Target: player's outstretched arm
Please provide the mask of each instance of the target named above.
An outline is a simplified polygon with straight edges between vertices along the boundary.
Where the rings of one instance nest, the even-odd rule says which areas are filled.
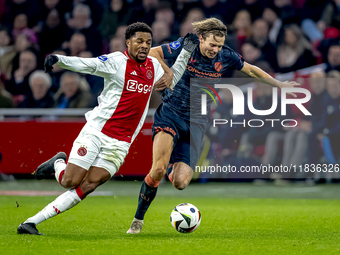
[[[257,67],[246,62],[244,62],[244,66],[243,67],[240,71],[251,77],[256,79],[266,84],[276,87],[281,88],[288,87],[292,87],[299,86],[300,84],[294,81],[288,81],[282,82],[274,78],[264,71],[258,67]],[[295,97],[297,96],[293,93],[288,93],[291,95]]]
[[[115,73],[115,65],[111,62],[107,56],[101,56],[97,58],[89,58],[71,57],[59,55],[55,55],[51,54],[53,55],[48,55],[45,59],[44,66],[45,72],[51,72],[55,63],[62,68],[76,72],[95,75],[97,76],[104,77],[104,78]]]

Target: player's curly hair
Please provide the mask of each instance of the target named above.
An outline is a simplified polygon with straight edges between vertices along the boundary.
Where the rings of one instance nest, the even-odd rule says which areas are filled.
[[[127,40],[134,36],[136,32],[146,32],[151,34],[151,38],[153,35],[153,33],[151,28],[146,24],[142,22],[137,22],[128,26],[125,33],[125,39]]]
[[[199,21],[192,23],[194,30],[198,35],[202,35],[203,39],[205,39],[211,35],[209,34],[213,34],[214,38],[217,36],[218,37],[223,37],[227,35],[227,28],[223,23],[223,22],[216,18],[208,18],[201,21]]]

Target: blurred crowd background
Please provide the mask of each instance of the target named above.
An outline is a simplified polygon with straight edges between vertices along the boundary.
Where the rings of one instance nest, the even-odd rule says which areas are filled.
[[[56,66],[51,74],[45,74],[42,70],[45,56],[54,53],[70,56],[93,57],[112,52],[125,50],[125,39],[124,35],[127,25],[137,21],[145,22],[153,28],[153,47],[173,41],[193,31],[191,23],[205,18],[214,17],[221,19],[228,27],[227,45],[242,55],[247,62],[258,66],[272,75],[287,73],[310,67],[304,86],[312,91],[312,99],[308,105],[308,109],[313,115],[309,118],[302,116],[292,110],[292,118],[299,119],[298,127],[286,130],[280,126],[273,128],[268,124],[261,128],[242,128],[218,127],[225,134],[223,139],[217,138],[217,130],[208,130],[207,137],[206,159],[210,158],[210,162],[230,162],[239,159],[249,159],[250,164],[256,163],[271,164],[295,164],[325,162],[337,163],[340,153],[340,125],[340,0],[204,0],[198,1],[186,0],[8,0],[0,0],[0,108],[90,108],[97,105],[97,98],[103,88],[103,79],[89,75],[83,75],[66,71]],[[271,87],[255,84],[254,108],[259,109],[268,109],[271,105]],[[214,109],[213,115],[231,119],[232,100],[228,91],[222,91],[223,109]],[[151,108],[157,107],[161,101],[159,91],[152,95]],[[225,73],[224,78],[242,78],[239,72]],[[279,107],[272,117],[282,119]],[[323,63],[322,68],[315,69],[311,67]],[[210,155],[222,155],[218,157]]]

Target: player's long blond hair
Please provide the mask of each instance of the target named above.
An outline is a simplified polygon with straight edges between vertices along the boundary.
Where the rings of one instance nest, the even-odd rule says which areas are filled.
[[[223,37],[227,35],[227,28],[223,23],[223,22],[216,18],[207,18],[207,19],[200,21],[199,21],[192,23],[193,28],[195,33],[202,36],[204,40],[205,39],[211,35],[209,34],[213,34],[215,40],[216,35],[218,37]]]

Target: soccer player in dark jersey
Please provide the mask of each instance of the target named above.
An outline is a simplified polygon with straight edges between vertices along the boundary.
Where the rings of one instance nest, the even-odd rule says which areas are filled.
[[[199,37],[200,44],[193,52],[187,65],[185,73],[174,88],[166,88],[162,95],[162,103],[158,108],[154,116],[153,133],[153,163],[149,174],[145,177],[140,191],[137,212],[127,233],[140,233],[143,225],[144,216],[149,206],[155,197],[159,183],[167,171],[170,180],[177,189],[182,190],[190,183],[194,172],[194,168],[200,156],[205,129],[209,119],[208,115],[201,115],[201,88],[208,89],[205,85],[194,82],[190,83],[190,78],[206,78],[207,83],[212,82],[212,86],[218,82],[224,72],[231,70],[238,70],[269,85],[276,87],[293,87],[300,84],[293,82],[282,82],[275,79],[259,68],[245,62],[242,56],[224,44],[228,28],[219,20],[215,18],[210,18],[192,24],[196,33]],[[150,54],[159,60],[166,59],[176,59],[183,46],[183,37],[176,41],[151,49]],[[213,99],[207,97],[208,113]],[[165,72],[170,73],[169,69],[160,61]]]

